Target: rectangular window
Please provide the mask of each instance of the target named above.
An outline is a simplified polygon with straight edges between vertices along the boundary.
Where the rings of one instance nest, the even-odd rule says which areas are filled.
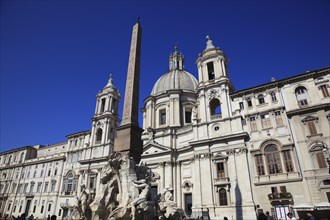
[[[185,112],[185,123],[191,123],[191,114],[192,116],[191,110],[186,109]]]
[[[303,100],[299,100],[298,103],[300,107],[307,106],[308,106],[308,102],[307,99],[301,99]]]
[[[250,116],[250,123],[251,129],[252,131],[256,131],[257,129],[256,119],[253,115],[251,118]]]
[[[322,85],[318,88],[322,91],[323,97],[329,97],[330,95],[328,89],[327,90],[327,85]]]
[[[44,206],[42,204],[40,213],[43,213]]]
[[[18,187],[17,191],[18,193],[22,193],[22,184],[19,184]]]
[[[40,193],[41,191],[41,187],[42,183],[40,181],[37,186],[37,193]]]
[[[49,204],[48,207],[48,212],[51,211],[51,204]]]
[[[56,182],[54,181],[52,181],[51,186],[51,192],[55,192],[55,190]]]
[[[34,205],[33,209],[33,213],[35,213],[36,209],[36,205]]]
[[[96,188],[95,183],[96,177],[94,176],[90,176],[89,188],[92,189]]]
[[[28,183],[26,183],[25,185],[24,183],[24,188],[23,192],[26,193],[27,193]]]
[[[105,108],[105,104],[106,100],[104,97],[101,101],[101,107],[100,111],[101,113],[104,112]]]
[[[260,175],[265,175],[264,169],[263,156],[261,155],[256,155],[255,158],[257,170],[257,174]]]
[[[270,94],[272,101],[272,102],[276,102],[277,100],[277,98],[275,92],[271,92]]]
[[[62,209],[59,209],[59,211],[58,215],[61,216],[62,212]]]
[[[239,107],[242,111],[244,108],[244,103],[243,102],[239,102]]]
[[[283,153],[284,159],[285,164],[286,172],[293,172],[293,165],[291,157],[290,151],[286,150],[288,151],[284,151]]]
[[[207,67],[209,80],[213,80],[215,77],[214,69],[214,65],[213,62],[209,62],[208,64],[207,62]]]
[[[276,111],[275,114],[276,125],[278,126],[282,126],[283,124],[282,115],[281,117],[281,112],[280,111]]]
[[[221,162],[216,164],[217,166],[217,177],[220,178],[224,178],[225,177],[225,173],[224,164],[225,163]]]
[[[13,184],[12,188],[11,193],[15,193],[16,185],[17,184]]]
[[[316,127],[314,121],[308,121],[307,124],[309,130],[309,134],[312,135],[317,135],[317,132]]]
[[[272,194],[277,194],[278,192],[277,187],[271,187],[271,190]]]
[[[252,102],[250,98],[246,100],[247,102],[248,107],[252,107]]]
[[[184,194],[184,208],[185,212],[189,217],[192,213],[192,194]]]
[[[44,192],[47,192],[48,188],[48,184],[50,183],[46,182],[44,188]]]
[[[224,206],[228,205],[227,200],[227,193],[225,189],[223,188],[219,190],[219,198],[220,206]]]
[[[282,173],[282,170],[280,156],[278,153],[269,153],[266,155],[266,159],[268,167],[268,173],[271,174]]]
[[[160,123],[158,124],[163,125],[167,124],[166,123],[166,110],[164,109],[159,111],[160,118],[159,119]]]
[[[265,102],[263,95],[259,95],[258,98],[259,104],[264,104]]]
[[[32,193],[34,189],[34,184],[31,183],[29,192]]]
[[[280,189],[281,193],[287,193],[286,186],[280,186]]]
[[[261,115],[262,127],[265,128],[270,128],[271,126],[271,124],[269,114],[263,114]]]

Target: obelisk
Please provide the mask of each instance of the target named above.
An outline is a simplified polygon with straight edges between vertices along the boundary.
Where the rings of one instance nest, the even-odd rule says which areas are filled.
[[[138,121],[139,107],[139,92],[140,70],[140,62],[141,42],[142,30],[139,20],[133,27],[130,51],[128,67],[127,74],[125,94],[124,101],[124,105],[121,124],[117,128],[117,133],[114,146],[114,151],[119,152],[129,152],[131,158],[132,156],[136,162],[139,162],[141,158],[143,144],[141,139],[141,135],[143,130],[139,127]]]

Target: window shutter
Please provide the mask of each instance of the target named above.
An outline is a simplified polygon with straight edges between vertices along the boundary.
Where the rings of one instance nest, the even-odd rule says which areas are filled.
[[[309,121],[308,124],[308,128],[311,136],[312,135],[316,135],[317,133],[316,128],[314,122],[315,121]]]
[[[324,157],[323,152],[317,152],[316,155],[317,161],[320,169],[321,168],[327,168],[327,165]]]

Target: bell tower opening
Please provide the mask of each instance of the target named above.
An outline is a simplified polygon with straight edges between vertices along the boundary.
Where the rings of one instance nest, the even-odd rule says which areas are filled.
[[[221,115],[221,108],[220,101],[217,99],[215,98],[211,100],[210,103],[210,110],[211,116],[216,115]]]
[[[215,79],[214,66],[213,62],[208,62],[210,63],[207,63],[208,79],[211,80]]]

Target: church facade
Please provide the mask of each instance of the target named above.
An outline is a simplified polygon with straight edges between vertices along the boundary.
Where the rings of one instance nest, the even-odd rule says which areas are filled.
[[[240,91],[234,91],[227,68],[227,59],[223,51],[213,45],[212,40],[208,37],[205,50],[197,57],[198,80],[184,69],[184,57],[177,49],[170,55],[169,71],[163,74],[155,84],[149,97],[145,99],[143,111],[143,134],[144,148],[142,159],[160,177],[154,186],[160,189],[170,186],[174,188],[176,201],[188,214],[192,213],[195,217],[207,214],[213,219],[221,219],[225,216],[235,219],[254,219],[257,212],[269,211],[276,219],[286,219],[286,212],[294,212],[302,218],[306,217],[304,211],[316,211],[320,217],[329,216],[330,187],[328,166],[330,135],[329,123],[330,117],[329,76],[329,68],[308,72],[299,75],[257,86]]]
[[[151,185],[151,196],[173,187],[175,203],[185,211],[188,216],[195,218],[202,216],[211,219],[256,219],[258,213],[268,211],[277,219],[286,219],[286,213],[290,211],[298,218],[306,218],[306,212],[311,211],[320,219],[328,219],[330,215],[330,177],[329,173],[330,143],[330,67],[308,72],[238,91],[234,90],[227,67],[228,63],[225,53],[213,43],[208,36],[205,49],[196,58],[198,78],[184,69],[184,56],[176,46],[169,59],[169,69],[155,83],[149,97],[145,98],[143,110],[143,132],[141,138],[143,142],[143,152],[140,160],[151,169],[155,178]],[[47,146],[27,146],[0,153],[0,213],[17,216],[23,213],[42,219],[54,214],[63,220],[74,211],[83,187],[89,189],[91,195],[95,195],[100,183],[100,174],[115,146],[118,123],[118,104],[121,97],[110,76],[109,80],[103,90],[97,94],[95,113],[93,117],[91,130],[78,132],[67,136],[67,141]]]

